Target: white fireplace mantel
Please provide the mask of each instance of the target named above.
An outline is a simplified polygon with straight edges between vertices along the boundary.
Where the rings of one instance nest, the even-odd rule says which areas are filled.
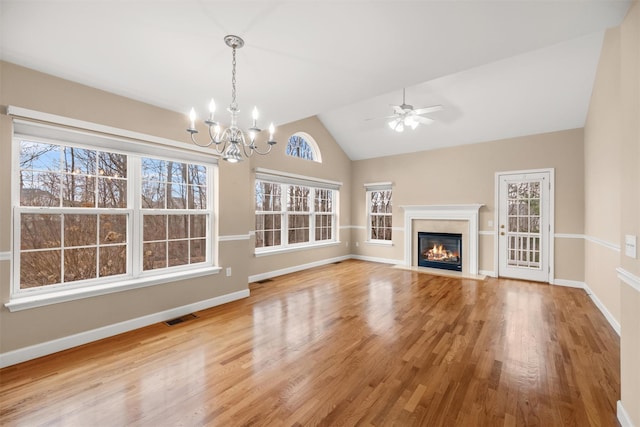
[[[400,206],[404,211],[404,222],[405,230],[404,245],[405,263],[409,268],[412,264],[412,244],[414,236],[413,229],[413,220],[439,220],[466,221],[468,225],[469,253],[468,260],[469,274],[477,275],[479,270],[478,253],[479,210],[484,204],[455,204],[453,205],[410,205]]]

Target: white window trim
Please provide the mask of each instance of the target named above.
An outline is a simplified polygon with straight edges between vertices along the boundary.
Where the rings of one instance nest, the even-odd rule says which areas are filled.
[[[127,236],[127,275],[123,275],[81,281],[41,288],[20,289],[19,277],[20,223],[15,217],[24,211],[47,211],[48,208],[20,207],[19,187],[13,182],[11,187],[12,211],[12,235],[13,261],[11,265],[11,282],[10,301],[4,305],[11,311],[21,310],[165,283],[219,273],[218,260],[218,161],[214,156],[203,159],[202,152],[211,153],[198,147],[194,149],[176,149],[177,143],[153,136],[16,107],[9,106],[6,113],[14,117],[12,141],[12,177],[18,176],[20,170],[19,153],[19,140],[23,138],[35,141],[67,146],[78,146],[101,151],[118,152],[127,155],[129,160],[128,179],[136,187],[142,180],[139,169],[141,157],[163,158],[204,165],[207,169],[207,185],[209,189],[206,211],[210,219],[208,225],[210,231],[207,239],[205,263],[162,269],[144,271],[140,268],[136,277],[132,276],[135,266],[141,267],[141,255],[142,234],[140,220],[145,211],[139,208],[139,200],[134,199],[139,190],[128,191],[128,208],[114,209],[68,210],[64,213],[118,213],[131,215]],[[55,125],[24,120],[20,118],[44,120]],[[75,129],[63,128],[59,126],[73,126]],[[119,136],[136,139],[127,140]],[[47,137],[51,133],[55,138]]]
[[[287,212],[286,207],[286,191],[281,191],[281,211],[260,211],[253,214],[272,214],[281,216],[281,244],[276,246],[254,248],[254,253],[256,257],[336,245],[340,244],[339,237],[339,189],[342,184],[341,182],[327,180],[261,168],[255,168],[255,181],[260,181],[283,185],[296,185],[308,187],[312,190],[309,194],[309,212],[303,212],[309,216],[309,242],[288,244],[288,213],[296,214],[296,212]],[[333,219],[332,224],[332,239],[328,240],[315,241],[315,226],[316,214],[327,214],[323,212],[315,212],[314,189],[325,189],[332,190]],[[256,233],[255,229],[252,234]]]
[[[392,240],[380,239],[371,239],[371,218],[372,214],[371,209],[371,200],[370,193],[376,191],[385,191],[389,190],[392,191],[393,182],[377,182],[375,183],[365,183],[366,210],[367,214],[366,219],[367,222],[366,227],[366,238],[364,243],[370,245],[389,246],[393,246],[393,227],[392,230]],[[393,218],[393,213],[382,213],[377,216],[390,216]]]

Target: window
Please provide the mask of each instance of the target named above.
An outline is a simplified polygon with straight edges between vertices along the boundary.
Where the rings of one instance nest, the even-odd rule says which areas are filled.
[[[179,152],[113,138],[34,124],[17,123],[15,127],[14,148],[17,154],[19,180],[14,181],[19,199],[14,201],[14,258],[17,264],[14,270],[12,296],[40,294],[69,289],[88,288],[156,275],[212,266],[212,170],[215,163],[204,164],[194,153],[185,153],[182,160],[166,160],[181,157]],[[164,154],[166,158],[145,155],[145,151]]]
[[[255,246],[258,252],[270,252],[275,249],[292,248],[304,246],[309,246],[336,241],[336,200],[338,193],[337,189],[320,187],[327,186],[327,182],[316,182],[302,183],[297,180],[289,180],[292,182],[273,182],[277,181],[288,181],[281,176],[266,175],[258,172],[255,187],[256,213]]]
[[[285,153],[289,156],[319,162],[321,162],[320,152],[317,144],[311,136],[303,132],[298,132],[290,137],[288,141]]]
[[[367,206],[368,216],[367,220],[368,226],[368,240],[374,242],[391,242],[392,238],[392,196],[391,183],[379,183],[377,184],[365,184],[367,199]]]

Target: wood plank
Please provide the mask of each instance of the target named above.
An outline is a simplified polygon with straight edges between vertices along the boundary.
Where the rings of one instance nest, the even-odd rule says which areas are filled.
[[[162,323],[0,370],[0,424],[5,425],[358,425],[371,426],[394,425],[514,425],[617,426],[615,410],[620,394],[619,338],[583,290],[515,280],[489,279],[484,281],[437,276],[362,261],[352,260],[279,277],[266,284],[252,284],[249,298],[196,313],[197,318],[169,327]]]

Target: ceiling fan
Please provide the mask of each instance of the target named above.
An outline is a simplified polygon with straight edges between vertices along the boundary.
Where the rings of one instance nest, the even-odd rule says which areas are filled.
[[[388,124],[390,128],[398,132],[403,132],[407,126],[414,130],[419,124],[424,124],[426,125],[432,123],[434,120],[428,117],[423,117],[422,115],[442,110],[444,108],[440,105],[436,105],[418,109],[414,109],[413,105],[406,104],[405,97],[405,90],[403,87],[403,100],[401,105],[393,105],[394,113],[389,116],[381,117],[367,120],[389,119]]]

